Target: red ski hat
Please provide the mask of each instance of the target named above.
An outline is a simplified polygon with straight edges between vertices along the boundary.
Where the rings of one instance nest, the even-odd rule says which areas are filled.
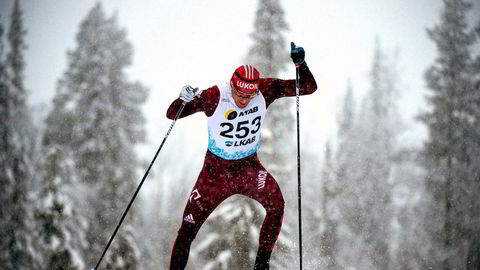
[[[232,84],[236,91],[243,95],[252,96],[256,94],[258,90],[258,81],[260,77],[259,71],[254,67],[250,65],[244,65],[237,68],[233,74],[231,80]]]

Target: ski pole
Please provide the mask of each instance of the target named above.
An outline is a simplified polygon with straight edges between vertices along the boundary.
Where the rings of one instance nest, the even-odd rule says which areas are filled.
[[[296,67],[296,106],[297,128],[297,160],[298,194],[298,203],[299,225],[299,256],[300,270],[302,270],[302,259],[303,255],[302,248],[302,218],[301,211],[302,207],[301,198],[301,176],[300,153],[300,129],[299,106],[299,67]]]
[[[100,264],[112,242],[114,238],[126,216],[144,182],[148,174],[158,155],[162,148],[174,125],[179,117],[185,106],[186,102],[184,101],[181,106],[171,124],[164,138],[149,166],[144,175],[134,194],[122,216],[120,220],[108,242],[103,252],[94,269],[97,270]]]

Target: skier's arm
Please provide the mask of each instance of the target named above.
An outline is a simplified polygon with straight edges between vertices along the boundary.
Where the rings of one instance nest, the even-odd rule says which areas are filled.
[[[313,75],[310,71],[307,65],[305,63],[299,66],[299,95],[308,95],[314,93],[317,89],[317,85],[315,79]],[[275,96],[275,98],[287,97],[296,96],[296,80],[288,80],[274,79],[270,79],[270,85],[269,87]]]
[[[188,116],[197,112],[203,111],[208,116],[212,115],[216,106],[218,102],[219,96],[219,92],[217,87],[213,87],[202,91],[194,95],[193,97],[188,97],[184,100],[180,97],[173,101],[167,110],[166,117],[173,120],[176,114],[184,101],[187,102],[179,117],[182,118]],[[188,102],[189,98],[192,99]]]
[[[259,83],[259,87],[262,91],[262,93],[267,101],[270,105],[274,100],[279,98],[286,97],[296,96],[296,80],[285,80],[270,78],[261,79]],[[308,95],[314,93],[317,89],[317,85],[314,77],[305,62],[299,66],[299,95]]]
[[[299,95],[306,95],[311,94],[317,90],[316,82],[305,61],[305,50],[301,47],[297,47],[292,41],[291,46],[291,57],[293,62],[298,70],[299,80],[298,84],[299,90]],[[264,79],[260,84],[259,88],[262,89],[262,94],[264,95],[267,102],[267,106],[273,102],[276,99],[283,97],[287,97],[296,96],[296,80],[284,80],[269,78],[271,79]]]

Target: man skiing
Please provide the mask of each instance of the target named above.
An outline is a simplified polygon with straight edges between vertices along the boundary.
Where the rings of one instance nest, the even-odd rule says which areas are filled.
[[[186,103],[180,118],[202,111],[208,118],[208,147],[203,166],[186,205],[183,215],[183,220],[173,247],[170,264],[170,270],[183,270],[186,266],[191,245],[198,231],[206,219],[219,204],[232,195],[241,194],[257,201],[266,209],[266,215],[259,235],[259,246],[254,266],[254,270],[269,269],[270,256],[281,229],[284,210],[284,200],[280,189],[275,179],[270,175],[259,161],[256,153],[260,146],[260,129],[265,118],[267,108],[278,98],[296,96],[296,80],[284,80],[272,78],[260,78],[260,72],[254,67],[247,64],[236,69],[228,83],[217,85],[200,92],[190,86],[183,87],[179,97],[168,108],[167,117],[173,120],[182,104]],[[313,94],[317,88],[315,80],[304,60],[306,51],[301,47],[296,47],[292,41],[291,48],[291,57],[299,72],[299,95]]]

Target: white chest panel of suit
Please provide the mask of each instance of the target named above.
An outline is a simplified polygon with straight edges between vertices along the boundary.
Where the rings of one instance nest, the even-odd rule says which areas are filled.
[[[245,108],[241,108],[237,107],[233,99],[231,91],[230,84],[226,83],[218,86],[220,93],[220,98],[216,109],[212,116],[208,117],[208,149],[215,155],[228,160],[237,160],[246,157],[255,153],[260,146],[260,129],[266,113],[266,103],[264,97],[260,92],[255,98],[253,98]]]

